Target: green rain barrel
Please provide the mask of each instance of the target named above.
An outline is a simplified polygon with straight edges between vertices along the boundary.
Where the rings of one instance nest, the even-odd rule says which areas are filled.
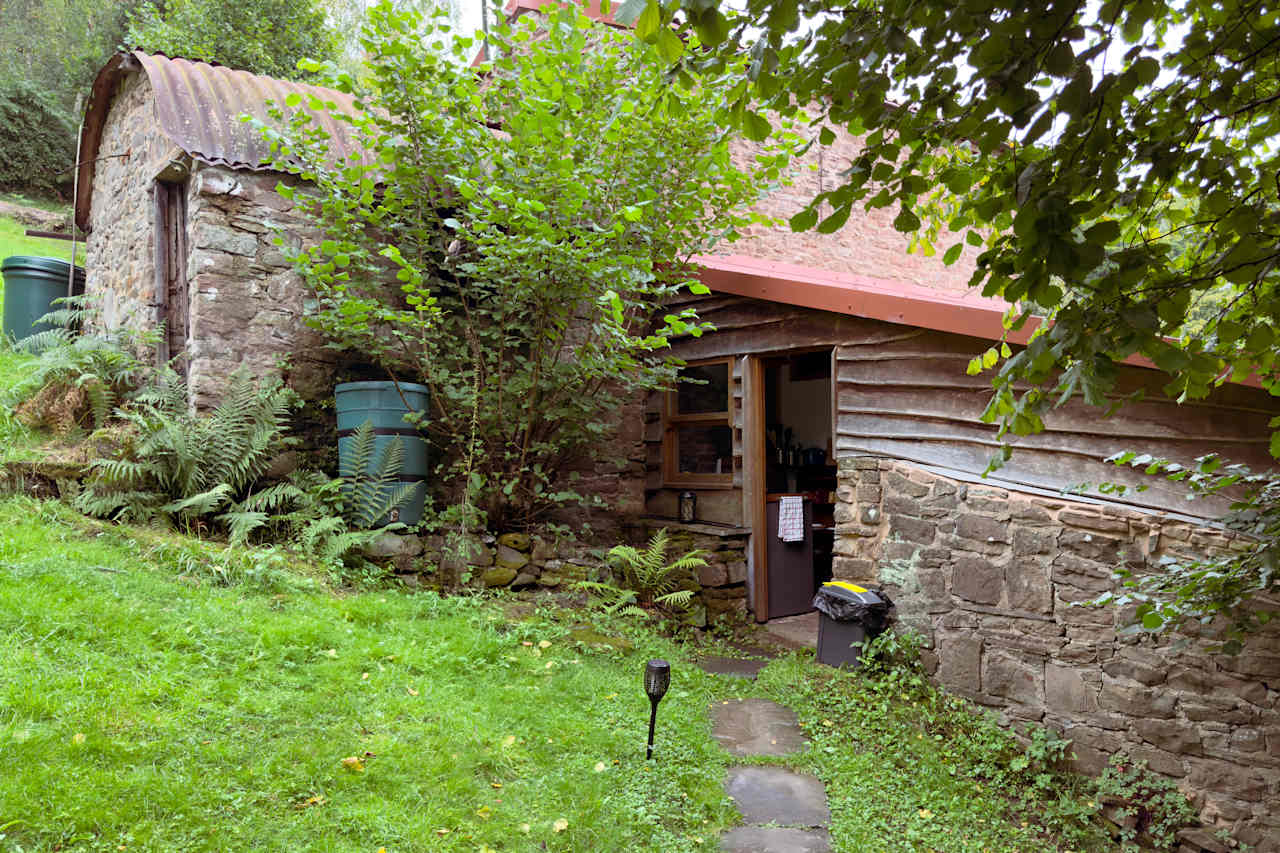
[[[347,455],[351,452],[355,430],[367,421],[371,422],[375,435],[375,448],[369,470],[370,474],[395,436],[399,436],[404,446],[404,462],[399,477],[401,482],[418,484],[410,500],[400,508],[398,521],[411,525],[421,520],[425,500],[428,458],[426,441],[418,430],[403,419],[409,411],[425,412],[428,404],[428,387],[419,384],[382,381],[366,381],[338,384],[335,390],[340,471],[348,471]]]
[[[4,293],[3,332],[5,336],[20,340],[51,328],[49,324],[37,324],[37,320],[55,308],[53,300],[66,296],[71,264],[67,261],[46,257],[10,256],[0,263],[5,285]],[[85,289],[85,274],[82,268],[76,266],[73,294],[82,295]]]

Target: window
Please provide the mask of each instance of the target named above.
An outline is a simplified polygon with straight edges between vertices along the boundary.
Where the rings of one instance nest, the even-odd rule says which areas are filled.
[[[727,359],[688,365],[679,372],[680,381],[675,390],[667,393],[664,411],[664,480],[669,486],[732,486],[733,468],[733,433],[731,417],[731,399],[732,361]]]

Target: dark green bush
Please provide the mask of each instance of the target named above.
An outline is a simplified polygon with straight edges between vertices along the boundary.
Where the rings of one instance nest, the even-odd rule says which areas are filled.
[[[23,80],[0,81],[0,191],[14,191],[45,196],[66,196],[70,191],[74,161],[75,131],[73,123],[50,94]]]

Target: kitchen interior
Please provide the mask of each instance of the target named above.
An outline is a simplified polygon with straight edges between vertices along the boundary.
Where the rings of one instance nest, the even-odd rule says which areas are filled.
[[[809,612],[818,586],[832,577],[836,472],[832,450],[832,350],[826,349],[764,360],[765,452],[768,617],[772,619]]]

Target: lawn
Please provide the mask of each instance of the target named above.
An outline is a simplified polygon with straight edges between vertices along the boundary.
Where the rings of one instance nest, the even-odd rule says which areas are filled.
[[[796,709],[814,747],[787,763],[821,776],[831,797],[835,849],[973,851],[1095,849],[1047,832],[1031,810],[1054,807],[1000,769],[1010,742],[991,723],[918,705],[915,687],[819,667],[807,653],[780,658],[755,683],[708,676],[690,664],[684,649],[642,627],[604,627],[632,645],[623,651],[575,632],[584,611],[472,596],[447,598],[393,588],[335,592],[272,549],[232,552],[180,536],[86,521],[61,504],[18,497],[0,501],[0,734],[8,771],[0,777],[0,850],[564,850],[711,850],[736,813],[720,789],[728,758],[710,737],[707,709],[714,702],[745,695],[772,698]],[[648,705],[640,684],[644,661],[657,655],[673,660],[673,686],[660,711],[658,760],[642,759]]]
[[[67,241],[44,238],[29,237],[24,234],[28,227],[11,219],[0,217],[0,260],[15,255],[22,255],[51,257],[67,260],[70,255],[71,243]],[[77,262],[83,266],[85,259],[84,242],[78,242],[77,247]]]

